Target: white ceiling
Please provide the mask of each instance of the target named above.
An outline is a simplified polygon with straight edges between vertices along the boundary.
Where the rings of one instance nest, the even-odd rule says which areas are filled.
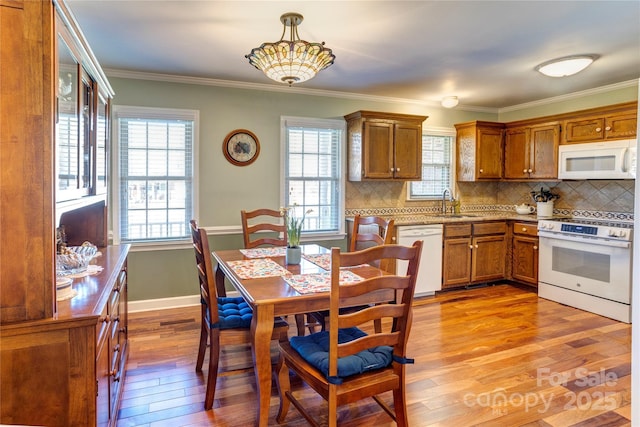
[[[463,106],[504,108],[640,78],[640,1],[308,1],[125,0],[66,0],[107,75],[111,70],[145,72],[279,86],[250,65],[244,55],[262,43],[279,41],[283,28],[279,18],[284,12],[299,12],[305,17],[299,28],[300,37],[311,42],[324,41],[336,56],[335,63],[299,88],[343,92],[433,102],[447,95],[458,95]],[[582,73],[564,78],[545,77],[533,69],[540,63],[557,57],[585,53],[601,55],[599,59]]]

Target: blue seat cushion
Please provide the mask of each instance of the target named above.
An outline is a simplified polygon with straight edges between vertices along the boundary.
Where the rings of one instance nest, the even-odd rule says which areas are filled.
[[[393,348],[389,346],[379,346],[370,349],[364,350],[356,354],[340,358],[338,362],[338,377],[342,378],[361,373],[386,367],[391,364],[392,358]],[[329,331],[322,331],[316,333],[304,336],[295,336],[290,339],[291,346],[299,353],[301,357],[328,377],[329,363]],[[338,338],[338,343],[345,343],[367,335],[364,331],[356,327],[339,329]]]
[[[225,329],[236,328],[249,328],[252,320],[252,310],[251,308],[242,297],[219,297],[217,300],[218,307],[219,323],[210,325],[213,328]]]

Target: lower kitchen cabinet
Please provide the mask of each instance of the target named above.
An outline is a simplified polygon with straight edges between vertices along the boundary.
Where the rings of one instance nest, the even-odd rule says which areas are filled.
[[[10,424],[60,426],[116,426],[120,397],[122,393],[127,355],[127,260],[129,245],[116,245],[100,248],[102,255],[96,258],[96,264],[104,268],[99,274],[74,279],[73,288],[79,293],[74,298],[57,302],[57,316],[49,319],[1,325],[0,369],[2,380],[0,384],[0,424]]]
[[[536,287],[538,283],[538,247],[537,227],[536,223],[528,222],[514,222],[512,226],[512,279],[516,281]]]
[[[505,221],[485,221],[476,223],[445,224],[443,238],[443,288],[453,288],[469,284],[486,282],[503,279],[505,275],[505,263],[507,243],[506,236],[507,227]]]

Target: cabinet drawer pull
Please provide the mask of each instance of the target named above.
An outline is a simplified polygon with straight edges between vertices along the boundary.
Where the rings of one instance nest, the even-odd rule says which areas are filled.
[[[526,226],[525,228],[524,226],[522,229],[522,232],[526,232],[527,230]]]
[[[596,132],[600,132],[602,129],[599,127],[598,126],[595,130]]]
[[[612,127],[609,126],[605,127],[606,132],[607,131],[610,131],[612,129],[610,128]]]

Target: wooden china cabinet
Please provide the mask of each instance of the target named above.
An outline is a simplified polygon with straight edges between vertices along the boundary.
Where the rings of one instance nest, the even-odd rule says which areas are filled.
[[[63,0],[0,0],[0,61],[3,65],[0,81],[0,267],[0,424],[63,426],[115,425],[127,359],[127,267],[128,245],[108,245],[106,233],[109,130],[109,109],[113,91]],[[104,268],[99,274],[75,279],[72,285],[77,294],[74,298],[56,301],[56,227],[65,226],[69,245],[77,245],[87,240],[98,246],[101,254],[94,262]]]

